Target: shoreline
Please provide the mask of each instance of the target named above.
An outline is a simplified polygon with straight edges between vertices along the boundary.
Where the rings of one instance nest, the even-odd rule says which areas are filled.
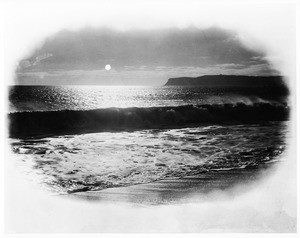
[[[277,167],[278,163],[262,164],[257,168],[242,169],[220,170],[210,171],[196,175],[179,178],[170,178],[143,184],[139,184],[120,187],[116,187],[95,191],[85,191],[62,195],[62,197],[94,202],[101,202],[128,203],[138,205],[153,205],[176,204],[196,202],[200,200],[204,200],[209,199],[210,195],[221,191],[226,193],[229,196],[235,196],[239,193],[246,191],[253,185],[260,182],[260,179],[270,175]]]

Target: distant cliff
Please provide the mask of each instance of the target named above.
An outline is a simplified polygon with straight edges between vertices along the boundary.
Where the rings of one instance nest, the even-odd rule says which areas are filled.
[[[286,85],[285,85],[281,76],[253,76],[231,75],[206,75],[198,77],[188,77],[170,78],[164,86],[191,86],[216,87],[244,87],[248,88],[257,87],[259,88],[264,87],[273,87],[278,88],[287,89]]]

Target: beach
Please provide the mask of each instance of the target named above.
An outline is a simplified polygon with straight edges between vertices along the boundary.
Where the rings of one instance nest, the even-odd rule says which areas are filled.
[[[207,200],[210,193],[217,193],[224,190],[229,196],[237,196],[244,192],[246,192],[248,188],[259,182],[260,179],[266,176],[269,176],[280,163],[275,166],[270,164],[266,164],[263,166],[244,169],[220,170],[206,172],[198,175],[174,179],[164,179],[154,182],[128,186],[104,189],[99,191],[95,191],[79,192],[67,195],[62,195],[63,197],[79,199],[90,201],[112,203],[130,203],[138,205],[152,205],[175,204],[179,204],[197,202]],[[239,188],[239,192],[236,194],[237,188]]]
[[[222,176],[217,172],[209,178],[204,176],[198,176],[190,178],[160,181],[147,184],[116,188],[111,188],[98,191],[59,195],[45,193],[38,187],[33,188],[34,181],[29,185],[10,162],[11,168],[7,170],[13,179],[6,183],[11,187],[5,197],[11,202],[5,207],[7,232],[20,232],[24,233],[41,232],[83,232],[87,233],[94,232],[112,232],[116,233],[125,232],[142,233],[149,232],[154,233],[203,232],[207,233],[226,232],[237,232],[241,233],[254,232],[270,233],[275,232],[296,232],[296,211],[293,205],[296,200],[295,190],[296,186],[293,179],[296,170],[293,165],[296,160],[287,160],[270,169],[264,170],[250,170],[246,173],[234,171],[221,172]],[[246,177],[248,181],[237,183],[232,181],[231,176]],[[207,187],[207,181],[212,182]],[[210,186],[216,188],[211,190]]]

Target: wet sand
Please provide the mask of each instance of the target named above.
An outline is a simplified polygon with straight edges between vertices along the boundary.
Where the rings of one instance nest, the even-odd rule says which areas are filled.
[[[233,196],[237,195],[236,187],[239,186],[239,192],[243,192],[256,182],[262,177],[264,177],[271,173],[270,165],[266,164],[257,168],[239,169],[216,171],[212,171],[188,177],[171,179],[165,179],[151,183],[135,185],[124,187],[109,188],[98,191],[92,191],[82,192],[66,195],[65,196],[78,199],[82,199],[92,201],[127,203],[132,203],[142,205],[148,205],[171,204],[178,203],[195,202],[201,200],[209,199],[209,193],[226,190],[228,196]]]

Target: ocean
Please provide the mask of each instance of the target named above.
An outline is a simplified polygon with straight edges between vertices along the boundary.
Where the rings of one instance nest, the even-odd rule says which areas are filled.
[[[170,178],[175,179],[214,171],[237,170],[254,170],[280,163],[286,147],[286,139],[289,133],[289,104],[286,97],[265,90],[238,88],[167,86],[158,87],[130,86],[10,86],[9,91],[9,140],[16,166],[27,179],[32,180],[44,189],[59,194],[65,194],[86,191],[95,191],[109,188],[148,183]]]

